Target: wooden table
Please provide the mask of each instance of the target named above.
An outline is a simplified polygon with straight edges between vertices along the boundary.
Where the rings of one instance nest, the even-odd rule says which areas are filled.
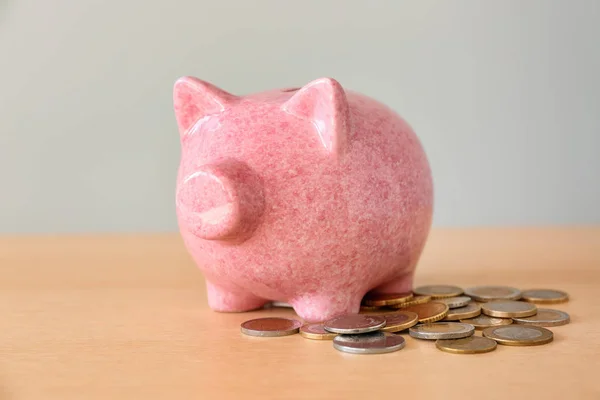
[[[555,307],[571,313],[572,324],[554,328],[555,342],[541,347],[500,347],[492,353],[471,356],[440,353],[433,343],[408,338],[406,348],[393,354],[364,356],[344,354],[333,349],[330,341],[310,341],[297,335],[279,338],[253,338],[240,334],[239,323],[258,316],[293,316],[292,310],[274,309],[242,314],[220,314],[207,309],[203,277],[192,263],[177,234],[57,237],[0,237],[0,399],[268,399],[400,398],[439,399],[600,399],[600,228],[557,228],[553,229],[434,229],[418,270],[417,284],[448,283],[461,285],[504,284],[519,287],[547,287],[568,290],[573,300]]]

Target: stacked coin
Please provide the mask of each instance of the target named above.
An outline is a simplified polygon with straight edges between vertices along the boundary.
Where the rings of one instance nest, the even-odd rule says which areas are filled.
[[[356,354],[376,354],[387,353],[401,350],[405,345],[405,340],[402,336],[391,333],[401,331],[416,325],[419,321],[419,315],[411,311],[404,310],[395,312],[375,315],[358,314],[340,316],[327,321],[323,325],[324,331],[339,334],[333,338],[333,347],[339,351]],[[412,293],[391,293],[380,295],[370,294],[365,296],[364,303],[371,311],[375,307],[394,306],[408,302],[414,297]]]
[[[283,318],[260,318],[244,322],[240,329],[246,335],[267,337],[292,335],[299,332],[303,338],[317,340],[333,340],[333,347],[339,351],[357,354],[373,354],[394,352],[404,348],[406,341],[400,334],[408,330],[409,336],[416,339],[436,341],[436,347],[442,351],[457,354],[473,354],[494,351],[498,344],[513,346],[527,346],[547,344],[553,340],[553,333],[544,327],[564,325],[570,322],[570,316],[562,311],[546,308],[537,308],[536,304],[554,304],[568,301],[569,297],[566,292],[550,289],[532,289],[522,291],[516,288],[505,286],[481,286],[464,289],[451,285],[430,285],[418,287],[407,293],[369,293],[364,297],[359,314],[342,315],[321,323],[302,324],[299,320]],[[272,306],[289,307],[287,303],[275,302]],[[474,335],[475,330],[482,330],[482,336]]]

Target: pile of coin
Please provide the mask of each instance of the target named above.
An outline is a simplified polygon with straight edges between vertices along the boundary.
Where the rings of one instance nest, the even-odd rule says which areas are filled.
[[[498,345],[527,346],[547,344],[553,340],[553,332],[545,327],[563,325],[570,322],[570,316],[562,311],[546,308],[538,308],[536,304],[554,304],[568,301],[568,295],[562,291],[550,289],[521,290],[504,286],[482,286],[463,289],[456,286],[442,285],[421,286],[408,293],[367,294],[363,299],[360,313],[339,316],[323,323],[302,324],[299,320],[283,318],[260,318],[244,322],[240,327],[244,334],[263,337],[284,336],[298,333],[306,339],[333,340],[333,347],[339,351],[357,354],[370,354],[394,352],[404,348],[406,342],[401,333],[408,333],[413,339],[434,340],[439,350],[457,354],[473,354],[494,351]],[[476,330],[482,330],[482,336],[473,335]],[[277,306],[290,306],[280,302]]]

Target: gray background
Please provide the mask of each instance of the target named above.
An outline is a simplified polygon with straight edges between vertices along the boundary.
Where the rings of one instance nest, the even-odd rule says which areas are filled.
[[[181,75],[195,75],[236,94],[304,84],[323,75],[336,78],[346,87],[364,92],[390,105],[408,120],[423,142],[433,168],[436,191],[435,226],[589,224],[600,221],[600,0],[422,1],[277,1],[13,0],[0,3],[0,83],[0,233],[44,232],[175,231],[174,187],[179,151],[171,98],[172,83]]]

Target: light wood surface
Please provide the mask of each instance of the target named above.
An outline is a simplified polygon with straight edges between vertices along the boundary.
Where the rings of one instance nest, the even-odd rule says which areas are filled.
[[[555,342],[540,347],[500,347],[492,353],[479,355],[456,355],[439,352],[433,343],[409,338],[403,351],[384,355],[349,355],[334,350],[330,341],[310,341],[297,335],[279,338],[253,338],[240,334],[239,323],[260,316],[293,316],[290,310],[274,309],[242,314],[220,314],[207,309],[203,277],[191,261],[177,235],[118,235],[63,237],[0,237],[0,399],[280,399],[391,398],[448,399],[600,399],[600,228],[557,228],[549,229],[436,229],[432,233],[418,270],[416,284],[447,283],[460,285],[505,284],[522,288],[545,287],[567,290],[573,300],[554,307],[571,313],[572,324],[554,328]]]

